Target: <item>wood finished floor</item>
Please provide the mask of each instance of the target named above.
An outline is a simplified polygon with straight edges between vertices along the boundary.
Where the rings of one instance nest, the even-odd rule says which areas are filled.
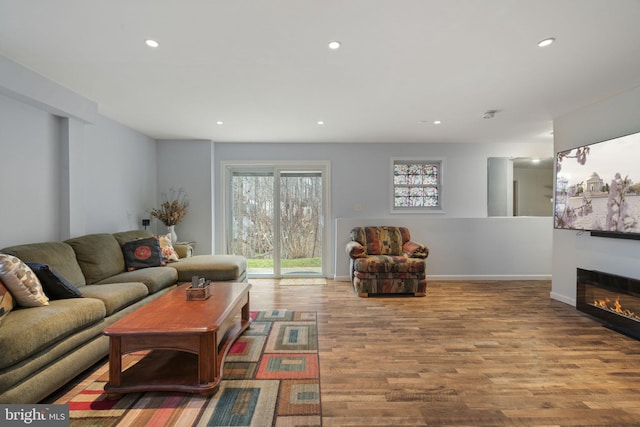
[[[640,342],[609,330],[571,306],[549,299],[550,283],[546,281],[487,282],[429,282],[427,297],[357,298],[349,283],[329,281],[325,286],[282,286],[276,280],[254,279],[251,294],[251,310],[275,309],[310,310],[318,312],[322,412],[324,426],[605,426],[640,426]]]

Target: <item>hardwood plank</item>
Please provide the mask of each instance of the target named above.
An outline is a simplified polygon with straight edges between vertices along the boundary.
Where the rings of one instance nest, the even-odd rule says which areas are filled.
[[[550,281],[508,281],[430,282],[425,298],[403,297],[356,297],[349,283],[331,281],[325,286],[279,286],[277,280],[253,279],[252,309],[276,309],[313,310],[318,312],[321,389],[324,426],[419,426],[458,425],[477,426],[585,425],[640,426],[640,342],[610,330],[570,306],[550,299]]]

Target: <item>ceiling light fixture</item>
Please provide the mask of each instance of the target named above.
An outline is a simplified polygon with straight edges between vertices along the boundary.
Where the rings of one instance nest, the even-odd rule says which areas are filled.
[[[323,121],[317,121],[317,124],[319,125],[323,125],[326,123]]]
[[[219,121],[221,120],[215,122],[217,123],[215,124],[219,125],[223,125],[223,121]]]
[[[497,112],[497,110],[487,110],[482,116],[483,119],[490,119],[494,117]]]
[[[437,125],[441,124],[441,121],[440,120],[436,120],[433,122],[436,126]]]
[[[552,38],[547,38],[542,40],[538,42],[538,46],[541,47],[545,47],[551,45],[555,40],[555,38],[551,37]]]
[[[159,44],[156,40],[150,39],[146,39],[148,40],[145,40],[146,45],[153,48],[157,48],[159,45]]]
[[[341,47],[341,43],[338,41],[332,41],[330,42],[329,42],[328,46],[330,49],[335,50],[339,49]]]

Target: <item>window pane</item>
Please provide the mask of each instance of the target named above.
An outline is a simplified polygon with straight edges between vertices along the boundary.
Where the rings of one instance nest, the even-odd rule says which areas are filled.
[[[273,274],[273,243],[274,239],[272,226],[273,222],[273,184],[274,178],[272,173],[234,172],[232,176],[232,222],[231,247],[232,253],[244,256],[248,259],[254,260],[272,260],[264,263],[269,265],[268,272]]]
[[[393,166],[393,179],[394,207],[440,208],[439,192],[440,186],[440,173],[441,161],[394,161]]]

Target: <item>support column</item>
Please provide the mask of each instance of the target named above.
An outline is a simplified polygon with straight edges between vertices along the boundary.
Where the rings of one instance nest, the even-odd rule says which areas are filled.
[[[85,191],[83,178],[85,174],[84,167],[84,123],[76,119],[65,117],[60,117],[60,187],[60,214],[61,219],[60,230],[60,240],[86,234]]]

